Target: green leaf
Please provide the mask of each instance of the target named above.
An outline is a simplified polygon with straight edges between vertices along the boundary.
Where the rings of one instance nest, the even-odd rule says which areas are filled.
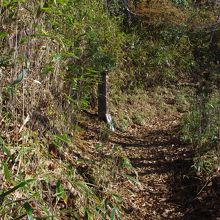
[[[4,153],[9,157],[11,155],[10,151],[5,145],[5,144],[4,140],[0,137],[0,145],[2,149],[3,153]]]
[[[54,71],[54,67],[52,65],[48,64],[44,66],[42,70],[42,74],[48,75],[47,74]]]
[[[122,203],[123,202],[123,198],[115,193],[112,193],[111,195],[113,199],[117,202]]]
[[[1,39],[7,36],[7,33],[5,32],[0,32],[0,39]]]
[[[3,153],[5,153],[9,158],[11,155],[10,150],[5,146],[3,144],[2,149]]]
[[[133,167],[129,159],[125,157],[123,158],[122,159],[122,167],[125,168],[133,169]]]
[[[0,145],[4,145],[4,139],[3,141],[2,137],[0,137]]]
[[[6,163],[3,162],[3,171],[4,177],[6,181],[6,182],[10,182],[11,180],[11,174],[9,169]]]
[[[134,177],[127,174],[123,174],[121,175],[128,179],[131,183],[135,184],[140,185],[140,182],[135,178]]]
[[[47,7],[48,8],[45,7],[40,9],[43,11],[49,13],[53,13],[53,10],[52,9]]]
[[[63,142],[67,144],[70,143],[70,140],[68,136],[66,135],[54,135],[54,137],[55,139]]]
[[[15,80],[11,83],[12,86],[19,83],[24,79],[28,72],[28,70],[27,69],[23,69],[19,74]]]
[[[67,53],[63,53],[62,56],[65,58],[72,58],[79,59],[79,57],[74,54],[76,53],[70,52],[65,52]]]
[[[18,189],[23,187],[31,182],[35,181],[33,180],[35,179],[31,179],[24,181],[17,185],[11,189],[7,190],[9,191],[4,192],[1,194],[0,195],[0,200],[3,200],[4,198]]]
[[[29,203],[27,202],[26,201],[23,205],[24,208],[28,217],[28,220],[33,220],[33,210]]]
[[[97,216],[102,220],[106,220],[106,218],[102,217],[106,215],[106,211],[101,207],[96,207],[96,209],[94,211]]]
[[[60,54],[55,54],[53,57],[52,61],[55,62],[57,62],[61,60],[62,59],[62,55]]]
[[[82,219],[87,220],[88,220],[92,219],[92,215],[93,216],[91,212],[86,208],[84,210],[85,215],[84,213],[84,218]]]
[[[55,195],[60,198],[60,196],[61,198],[64,193],[64,190],[61,184],[61,182],[59,179],[56,183],[56,194]]]
[[[111,211],[110,220],[115,220],[116,215],[117,213],[117,209],[115,208],[114,207]]]
[[[67,205],[67,196],[63,187],[61,184],[61,182],[59,179],[56,183],[56,192],[55,196],[57,197],[57,203],[61,198]]]
[[[29,37],[27,36],[23,37],[20,39],[20,40],[19,44],[23,44],[28,42],[29,41]]]

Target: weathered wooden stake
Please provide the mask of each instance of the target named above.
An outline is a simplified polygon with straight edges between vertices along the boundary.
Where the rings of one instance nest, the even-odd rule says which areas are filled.
[[[101,75],[100,80],[98,86],[98,116],[100,120],[107,121],[106,116],[108,113],[108,109],[107,92],[108,80],[108,76],[106,71],[105,71],[101,73]]]

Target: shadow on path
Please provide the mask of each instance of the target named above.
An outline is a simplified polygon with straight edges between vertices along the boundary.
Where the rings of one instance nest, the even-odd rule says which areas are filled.
[[[200,198],[201,192],[198,196],[198,193],[202,187],[201,181],[190,172],[192,171],[191,167],[193,163],[192,159],[194,155],[193,147],[182,142],[181,141],[178,134],[178,129],[174,127],[170,130],[155,130],[151,131],[144,129],[140,129],[134,136],[131,132],[131,135],[119,133],[113,138],[112,142],[121,145],[125,150],[132,164],[137,170],[143,189],[139,191],[135,192],[135,199],[131,205],[135,207],[131,213],[134,219],[190,219],[188,220],[195,219],[201,220],[206,219],[220,219],[220,192],[217,196],[213,194],[213,184],[211,192],[208,192]]]
[[[124,192],[125,210],[127,213],[125,220],[155,220],[159,219],[212,220],[220,220],[220,177],[216,178],[204,185],[192,172],[192,168],[194,153],[193,146],[184,143],[180,140],[179,133],[179,127],[176,125],[172,126],[172,119],[169,119],[160,126],[155,125],[153,128],[137,127],[125,133],[118,131],[110,137],[110,142],[122,146],[138,174],[141,187],[135,187],[124,182],[119,185],[120,190]],[[84,125],[79,124],[88,131],[86,137],[90,140],[97,139],[101,129],[99,123],[94,127],[94,123]]]

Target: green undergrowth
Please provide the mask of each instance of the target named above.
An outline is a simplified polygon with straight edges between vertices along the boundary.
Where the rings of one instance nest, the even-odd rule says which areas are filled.
[[[30,219],[122,219],[123,211],[123,198],[117,194],[115,187],[120,180],[127,179],[135,184],[136,179],[126,174],[133,169],[130,163],[119,146],[113,145],[111,146],[98,142],[93,145],[76,136],[72,137],[66,134],[51,135],[49,140],[45,138],[39,139],[37,132],[33,132],[27,129],[18,135],[19,143],[14,143],[9,141],[12,137],[2,134],[0,145],[0,156],[1,160],[0,173],[1,182],[0,195],[1,208],[0,209],[0,215],[1,219],[17,219],[27,217]]]
[[[183,140],[189,142],[193,144],[196,150],[196,156],[194,159],[194,163],[193,167],[196,171],[198,175],[205,176],[210,176],[214,175],[218,172],[220,164],[219,157],[219,131],[220,127],[219,120],[220,115],[219,114],[220,110],[219,103],[219,95],[218,91],[214,91],[205,98],[201,93],[199,96],[195,94],[191,98],[191,102],[190,111],[183,116],[182,123],[182,136]]]
[[[114,188],[117,181],[124,179],[123,175],[131,168],[122,150],[119,146],[108,145],[100,142],[98,148],[95,143],[87,143],[78,133],[82,130],[79,125],[80,112],[87,108],[91,100],[96,94],[96,87],[99,80],[99,72],[110,70],[116,66],[118,57],[122,54],[121,45],[124,37],[120,30],[117,19],[108,16],[101,1],[73,1],[67,0],[49,1],[45,0],[37,1],[25,0],[21,1],[3,0],[0,4],[0,20],[3,25],[0,29],[0,47],[1,51],[0,60],[1,83],[0,100],[0,123],[1,129],[0,138],[0,204],[0,219],[62,219],[121,219],[123,200]]]
[[[191,106],[191,111],[184,117],[183,122],[184,127],[183,129],[184,139],[194,143],[201,146],[207,144],[208,142],[211,146],[213,144],[217,144],[217,143],[219,136],[218,137],[219,122],[219,99],[218,94],[213,94],[212,96],[207,98],[209,99],[205,101],[201,98],[197,97],[197,100],[193,99],[192,98],[193,102]]]

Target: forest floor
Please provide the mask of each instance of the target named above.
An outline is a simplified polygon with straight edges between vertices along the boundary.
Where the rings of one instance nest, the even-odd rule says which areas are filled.
[[[180,114],[174,114],[156,118],[149,124],[145,126],[135,126],[128,132],[124,133],[116,132],[113,136],[112,141],[122,146],[135,169],[136,169],[140,183],[140,187],[135,187],[125,183],[121,183],[119,187],[122,194],[126,202],[126,210],[128,214],[127,219],[135,220],[178,219],[196,219],[200,220],[205,219],[220,219],[220,204],[219,193],[213,188],[213,184],[207,185],[203,185],[201,180],[191,173],[192,159],[194,155],[193,145],[185,144],[181,141],[179,132]]]
[[[117,145],[122,146],[131,163],[135,169],[136,173],[129,173],[129,175],[138,176],[139,184],[135,185],[127,181],[120,182],[114,187],[124,199],[124,207],[126,215],[125,220],[147,220],[168,219],[205,220],[220,219],[220,182],[219,178],[214,178],[205,182],[196,175],[192,168],[195,151],[194,147],[181,141],[180,122],[182,115],[176,111],[171,114],[164,114],[163,116],[155,117],[150,121],[144,125],[131,125],[127,131],[115,131],[109,138],[110,145]],[[87,139],[96,138],[100,128],[93,126],[98,123],[92,120],[90,129],[86,129],[91,131],[87,134]]]

